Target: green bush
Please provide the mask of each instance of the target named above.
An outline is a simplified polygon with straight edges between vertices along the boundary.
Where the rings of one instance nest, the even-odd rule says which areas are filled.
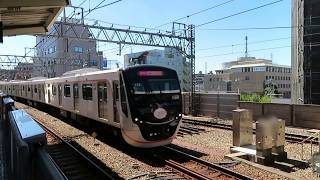
[[[251,102],[267,103],[270,103],[272,98],[270,96],[266,96],[266,95],[261,96],[257,94],[245,95],[247,94],[241,94],[240,99],[240,101]]]

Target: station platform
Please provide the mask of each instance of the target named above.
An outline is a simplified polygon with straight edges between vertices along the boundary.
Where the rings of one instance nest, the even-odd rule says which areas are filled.
[[[4,136],[3,125],[4,127],[3,122],[4,121],[0,120],[0,180],[4,180],[8,179],[6,177],[7,172],[6,174],[6,162],[4,154],[4,138],[5,138]]]

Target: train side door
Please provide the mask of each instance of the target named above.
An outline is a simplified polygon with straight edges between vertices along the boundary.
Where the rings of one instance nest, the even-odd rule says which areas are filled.
[[[107,86],[106,82],[98,82],[98,103],[99,117],[102,118],[106,118],[107,116]]]
[[[62,88],[60,83],[58,86],[58,100],[59,106],[61,106],[62,100]]]
[[[73,86],[73,95],[74,105],[74,109],[75,111],[79,111],[79,88],[78,83],[75,83]]]
[[[48,102],[50,105],[51,101],[51,88],[48,88],[48,93],[47,91],[48,98]]]
[[[40,102],[41,100],[42,89],[40,83],[38,86],[39,100]]]
[[[116,79],[116,81],[113,81],[113,106],[114,118],[114,122],[120,122],[119,112],[117,107],[121,107],[119,105],[119,83]]]

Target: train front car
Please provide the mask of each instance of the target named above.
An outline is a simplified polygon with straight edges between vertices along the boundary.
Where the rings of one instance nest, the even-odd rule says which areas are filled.
[[[122,134],[127,143],[137,147],[155,147],[170,144],[175,136],[178,130],[182,116],[182,100],[180,87],[178,77],[176,71],[167,68],[155,66],[136,66],[124,70],[123,75],[128,99],[129,105],[127,117],[123,118],[122,125]],[[123,102],[121,107],[125,106]]]

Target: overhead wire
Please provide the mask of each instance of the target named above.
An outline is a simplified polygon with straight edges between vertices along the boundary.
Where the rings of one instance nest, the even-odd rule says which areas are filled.
[[[278,0],[276,1],[275,1],[265,4],[249,9],[242,11],[226,16],[216,19],[209,21],[195,26],[198,27],[199,27],[209,24],[219,21],[233,17],[239,15],[252,11],[263,8],[269,6],[270,6],[274,4],[279,3],[285,0]]]
[[[117,3],[123,1],[121,0],[117,0],[101,6],[99,6],[107,0],[102,0],[101,2],[92,9],[90,9],[86,11],[84,11],[88,13],[83,16],[85,17],[89,15],[89,14],[95,10],[109,6]]]
[[[198,14],[208,11],[221,6],[225,5],[234,1],[236,0],[229,0],[224,2],[223,2],[219,4],[217,4],[208,8],[198,11],[189,15],[184,16],[180,18],[176,19],[173,21],[168,22],[155,27],[156,28],[162,27],[162,26],[170,24],[173,22],[179,21],[183,19],[185,19]]]
[[[302,28],[315,28],[320,27],[320,25],[308,25],[304,26],[281,26],[265,27],[252,27],[236,28],[217,28],[201,29],[197,29],[200,30],[204,30],[221,31],[233,31],[250,30],[262,30],[279,29],[285,29]]]
[[[195,49],[198,51],[203,51],[208,50],[221,48],[228,47],[233,47],[247,44],[245,43],[239,43],[235,44],[225,45],[210,47],[209,48]],[[258,41],[248,42],[248,44],[257,44],[267,42],[269,42],[281,40],[289,39],[292,37],[282,37],[284,38],[280,38],[270,39]]]
[[[201,56],[197,58],[204,58],[215,57],[220,56],[231,55],[235,54],[244,53],[244,51],[239,51],[237,52],[225,53],[221,54],[217,54],[205,56]],[[277,47],[269,48],[259,49],[248,51],[249,52],[254,52],[267,50],[278,49],[287,48],[292,46],[281,46]]]

